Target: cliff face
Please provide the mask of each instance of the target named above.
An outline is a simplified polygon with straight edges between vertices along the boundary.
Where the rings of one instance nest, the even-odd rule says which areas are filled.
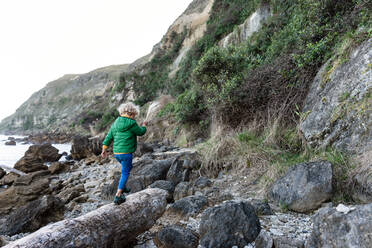
[[[16,113],[8,117],[1,122],[1,129],[5,131],[18,132],[36,130],[57,129],[67,130],[80,120],[77,118],[82,114],[94,110],[105,108],[107,104],[114,104],[123,99],[124,92],[117,93],[114,88],[118,81],[121,72],[128,70],[128,65],[117,65],[98,69],[85,74],[75,75],[66,75],[56,80],[49,83],[42,89],[35,93],[24,103],[16,110]]]
[[[178,64],[187,50],[202,36],[206,28],[206,22],[209,17],[209,12],[213,4],[213,0],[195,0],[189,6],[176,20],[169,28],[167,32],[159,43],[155,45],[151,53],[143,57],[128,65],[114,65],[98,69],[85,74],[75,75],[66,75],[56,80],[49,83],[42,89],[35,93],[15,111],[16,113],[4,119],[0,124],[0,131],[14,133],[40,131],[48,130],[49,131],[64,131],[95,132],[92,128],[95,121],[103,116],[105,112],[110,112],[122,102],[129,100],[134,100],[135,96],[132,87],[134,82],[126,83],[120,83],[120,75],[142,67],[161,51],[165,51],[172,47],[172,37],[174,33],[179,34],[188,29],[187,35],[181,46],[180,57],[179,55],[174,64],[173,69],[177,69]]]

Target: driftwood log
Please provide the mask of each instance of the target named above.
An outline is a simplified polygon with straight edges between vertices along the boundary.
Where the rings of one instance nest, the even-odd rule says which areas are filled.
[[[107,248],[111,247],[118,248],[126,247],[130,246],[137,236],[153,226],[155,222],[164,212],[167,204],[166,200],[167,192],[156,188],[144,190],[128,196],[126,202],[118,206],[111,203],[89,213],[74,219],[68,219],[48,225],[25,237],[9,244],[3,248],[26,248],[73,248],[92,247]]]

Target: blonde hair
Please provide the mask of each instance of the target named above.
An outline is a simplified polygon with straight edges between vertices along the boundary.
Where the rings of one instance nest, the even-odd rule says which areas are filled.
[[[129,103],[124,103],[119,106],[118,109],[117,109],[120,115],[128,114],[132,114],[137,115],[139,114],[139,107],[132,103],[133,102],[127,102]]]

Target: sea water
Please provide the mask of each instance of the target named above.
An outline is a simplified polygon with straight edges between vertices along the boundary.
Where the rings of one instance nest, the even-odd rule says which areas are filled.
[[[22,157],[23,157],[28,148],[33,144],[22,144],[22,142],[16,142],[18,143],[14,146],[5,145],[5,142],[7,142],[9,136],[1,135],[0,136],[0,165],[6,165],[12,167],[13,167],[16,162]],[[52,147],[53,146],[59,150],[59,153],[68,152],[66,153],[70,154],[71,144],[52,144]],[[19,138],[24,138],[21,136],[12,136],[10,137]],[[60,159],[62,160],[65,158],[63,157]]]

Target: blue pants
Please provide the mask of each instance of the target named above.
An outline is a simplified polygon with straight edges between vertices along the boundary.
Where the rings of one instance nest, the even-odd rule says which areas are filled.
[[[124,189],[132,168],[132,162],[133,156],[130,152],[130,154],[118,154],[114,155],[118,162],[122,164],[121,176],[118,187],[119,190],[123,190]]]

